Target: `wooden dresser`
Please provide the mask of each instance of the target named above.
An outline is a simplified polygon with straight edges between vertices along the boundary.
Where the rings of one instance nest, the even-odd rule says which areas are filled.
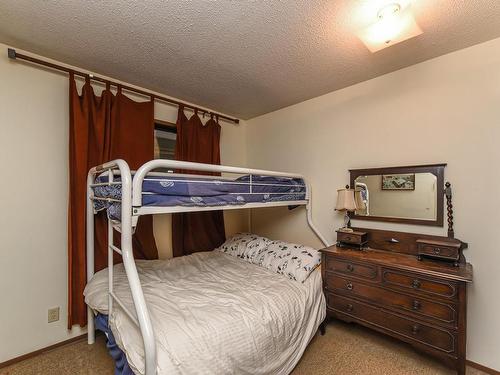
[[[327,317],[334,317],[345,321],[358,323],[406,342],[418,349],[437,357],[449,366],[455,368],[460,375],[465,375],[467,283],[472,282],[472,266],[464,261],[457,266],[429,259],[417,260],[418,241],[440,241],[443,237],[398,232],[364,229],[354,229],[368,233],[368,247],[363,251],[332,246],[322,250],[322,271],[324,292],[327,302]]]

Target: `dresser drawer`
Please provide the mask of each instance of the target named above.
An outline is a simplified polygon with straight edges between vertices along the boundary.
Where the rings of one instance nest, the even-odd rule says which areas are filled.
[[[456,352],[456,346],[457,336],[455,332],[437,328],[416,321],[412,319],[403,317],[352,299],[335,294],[327,293],[327,306],[329,310],[350,316],[371,327],[383,331],[392,333],[404,338],[411,342],[417,342],[449,354]]]
[[[330,257],[326,256],[326,270],[359,277],[363,278],[372,279],[376,278],[378,274],[376,266],[372,265],[353,262],[348,261]]]
[[[380,286],[368,284],[332,275],[326,278],[326,288],[335,293],[339,293],[346,296],[360,298],[375,303],[380,306],[384,307],[422,319],[435,323],[446,324],[452,327],[456,327],[457,323],[457,311],[455,305],[443,303],[413,296],[382,288]]]
[[[457,284],[453,282],[443,281],[439,281],[420,276],[421,275],[399,271],[395,271],[388,269],[382,269],[382,279],[383,283],[389,286],[393,286],[407,290],[411,290],[416,293],[424,295],[445,297],[448,298],[454,298],[457,294]]]

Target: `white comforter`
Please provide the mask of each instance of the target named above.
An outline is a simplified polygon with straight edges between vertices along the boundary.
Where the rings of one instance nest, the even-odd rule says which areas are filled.
[[[325,302],[321,287],[320,269],[315,270],[303,284],[221,252],[214,251],[195,254],[166,261],[137,261],[137,266],[151,317],[157,345],[158,374],[289,374],[296,365],[325,315]],[[144,374],[144,353],[142,339],[139,330],[116,304],[109,322],[118,344],[125,353],[132,370],[138,374]],[[97,273],[85,289],[85,300],[89,306],[100,313],[107,314],[107,269]],[[131,311],[135,312],[123,266],[115,265],[114,290]]]

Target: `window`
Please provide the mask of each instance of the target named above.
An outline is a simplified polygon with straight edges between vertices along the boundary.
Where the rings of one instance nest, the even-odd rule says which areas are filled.
[[[168,159],[175,160],[175,147],[177,134],[176,133],[176,126],[175,124],[158,120],[155,120],[154,141],[154,159]],[[158,172],[172,172],[174,171],[169,169],[163,168],[155,170]]]
[[[175,159],[176,130],[176,125],[172,123],[156,120],[155,121],[155,129],[154,133],[155,137],[155,144],[154,155],[155,159]]]

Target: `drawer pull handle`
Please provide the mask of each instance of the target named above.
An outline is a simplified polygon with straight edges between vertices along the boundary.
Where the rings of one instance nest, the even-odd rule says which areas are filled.
[[[351,282],[348,282],[346,286],[346,287],[348,290],[352,290],[353,288],[353,286]]]
[[[353,272],[354,270],[354,269],[353,265],[349,264],[347,265],[347,269],[349,272]]]
[[[348,304],[347,306],[347,310],[348,312],[352,312],[354,308],[352,304]]]
[[[416,279],[414,281],[413,279],[412,287],[415,289],[419,289],[421,285],[420,281]]]
[[[346,236],[348,237],[345,237],[345,241],[351,241],[351,237],[350,236]]]
[[[434,250],[433,250],[435,254],[440,254],[441,253],[441,249],[439,248],[434,248]]]
[[[412,334],[417,335],[420,331],[420,327],[417,325],[413,325],[412,328]]]
[[[421,304],[418,300],[414,300],[413,303],[412,308],[413,306],[413,310],[419,310],[421,308]]]
[[[394,238],[391,238],[386,241],[390,243],[398,244],[400,241]]]

